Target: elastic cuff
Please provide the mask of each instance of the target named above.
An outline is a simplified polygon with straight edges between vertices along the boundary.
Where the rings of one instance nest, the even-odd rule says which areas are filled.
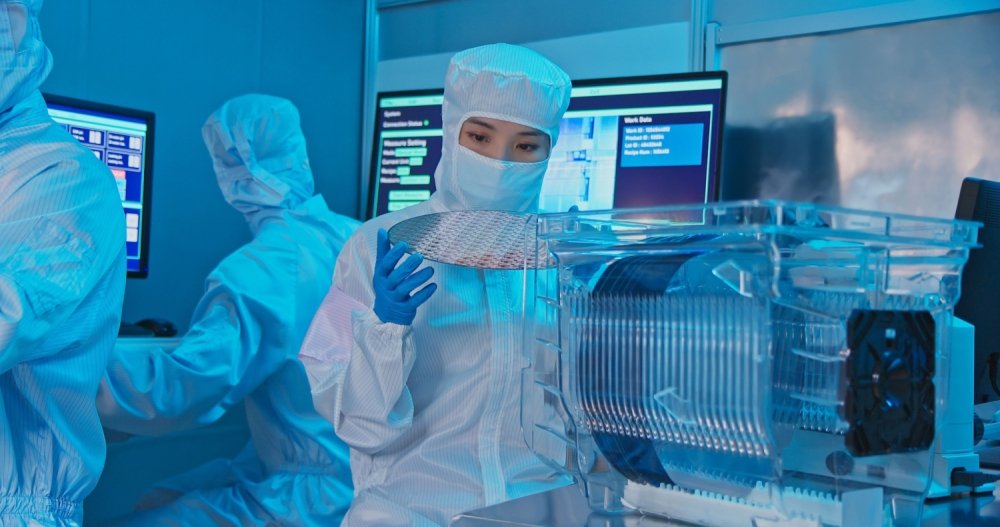
[[[401,338],[406,335],[412,326],[398,324],[391,322],[384,322],[370,309],[362,311],[354,311],[353,316],[354,322],[363,324],[364,327],[369,328],[384,336],[389,337]]]

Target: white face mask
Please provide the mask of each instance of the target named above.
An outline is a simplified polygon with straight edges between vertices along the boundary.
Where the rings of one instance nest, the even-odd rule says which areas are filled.
[[[499,160],[481,155],[461,145],[455,145],[453,172],[445,182],[453,188],[448,189],[459,201],[461,205],[470,210],[502,210],[516,212],[534,212],[537,208],[545,172],[547,168],[548,160],[532,163],[515,162]]]

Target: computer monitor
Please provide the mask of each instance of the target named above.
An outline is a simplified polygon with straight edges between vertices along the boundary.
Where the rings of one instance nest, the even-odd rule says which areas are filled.
[[[710,202],[718,199],[721,140],[726,97],[727,73],[717,71],[640,77],[575,81],[569,108],[562,120],[559,141],[550,155],[549,166],[541,193],[540,208],[541,212],[563,212],[575,205],[581,210],[592,210]],[[435,190],[433,175],[441,155],[443,90],[420,91],[379,93],[377,100],[368,206],[368,218],[425,201]]]
[[[155,116],[150,112],[45,94],[45,98],[50,116],[108,166],[116,180],[126,220],[126,245],[128,278],[144,278],[148,275],[149,236],[152,168],[153,164],[153,140]]]
[[[955,219],[971,220],[983,223],[978,240],[982,247],[971,251],[962,275],[960,300],[955,308],[955,315],[975,326],[975,403],[979,404],[1000,399],[1000,304],[997,300],[1000,295],[1000,288],[996,284],[996,273],[1000,266],[1000,182],[990,181],[966,177],[962,184]]]

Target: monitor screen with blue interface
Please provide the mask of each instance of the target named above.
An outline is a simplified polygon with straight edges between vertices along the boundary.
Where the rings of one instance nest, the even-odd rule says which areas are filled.
[[[539,203],[541,212],[563,212],[576,205],[581,211],[711,202],[718,199],[720,150],[727,81],[726,72],[701,72],[647,77],[575,81],[570,106],[563,119],[558,142],[552,152]],[[380,93],[378,97],[368,214],[370,218],[427,200],[435,190],[433,175],[440,157],[442,139],[441,90],[432,91]]]
[[[63,126],[70,134],[93,152],[96,157],[108,166],[116,181],[126,220],[126,248],[128,277],[146,277],[148,273],[148,258],[150,207],[150,186],[152,166],[152,141],[154,122],[153,113],[55,96],[45,95],[49,113],[55,122]]]

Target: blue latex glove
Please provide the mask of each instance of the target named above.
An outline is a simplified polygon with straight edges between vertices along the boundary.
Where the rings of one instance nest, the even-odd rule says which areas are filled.
[[[404,242],[391,247],[386,229],[379,229],[377,236],[377,254],[374,268],[373,285],[375,296],[373,310],[382,322],[409,325],[413,322],[417,308],[427,300],[436,291],[437,285],[432,282],[418,291],[412,292],[433,276],[433,268],[428,267],[414,272],[423,261],[423,257],[416,253],[410,256],[401,264],[397,266],[407,247]]]

